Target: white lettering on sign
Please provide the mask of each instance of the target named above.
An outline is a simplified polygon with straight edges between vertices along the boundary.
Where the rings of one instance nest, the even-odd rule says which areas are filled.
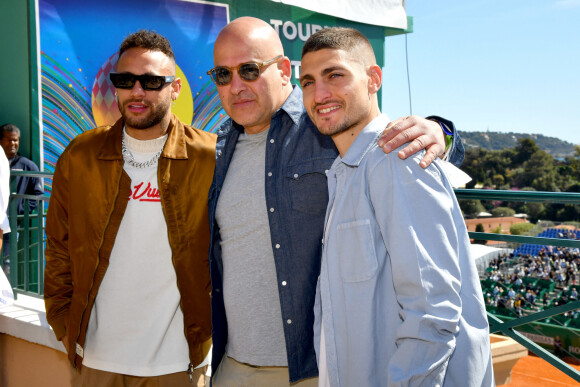
[[[304,42],[314,33],[327,27],[315,24],[311,24],[295,23],[291,21],[286,21],[275,19],[270,19],[270,23],[280,37],[292,42],[298,38]],[[295,79],[298,80],[300,75],[300,71],[301,61],[297,60],[291,60],[292,71]]]
[[[270,23],[280,37],[283,37],[288,40],[291,41],[295,40],[298,37],[301,41],[305,42],[310,36],[312,34],[324,28],[320,25],[314,24],[304,23],[295,23],[291,21],[284,21],[275,19],[271,19]]]
[[[573,346],[569,346],[568,349],[569,352],[577,354],[580,354],[580,347]]]
[[[283,28],[282,30],[285,38],[289,40],[294,40],[296,37],[297,33],[297,29],[295,24],[289,21],[287,21],[283,24]]]
[[[295,79],[299,79],[300,73],[301,61],[291,60],[292,71]]]
[[[528,333],[526,332],[521,332],[522,334],[531,340],[537,343],[549,345],[554,345],[554,339],[555,338],[546,336]]]

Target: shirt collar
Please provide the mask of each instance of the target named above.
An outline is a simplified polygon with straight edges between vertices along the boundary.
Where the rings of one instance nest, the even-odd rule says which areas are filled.
[[[287,99],[279,110],[274,115],[278,114],[278,112],[283,111],[292,119],[295,124],[298,124],[303,113],[304,113],[303,96],[301,88],[293,84],[293,90]]]
[[[388,116],[381,114],[371,121],[359,134],[346,153],[344,157],[338,159],[343,163],[350,166],[357,167],[361,162],[365,155],[375,146],[377,146],[377,142],[382,132],[386,127],[389,122]]]
[[[188,159],[186,144],[186,138],[184,128],[184,124],[172,113],[167,131],[168,135],[162,154],[163,157],[175,159]],[[103,143],[98,158],[106,160],[122,160],[121,140],[124,124],[122,116],[106,133],[106,139]]]

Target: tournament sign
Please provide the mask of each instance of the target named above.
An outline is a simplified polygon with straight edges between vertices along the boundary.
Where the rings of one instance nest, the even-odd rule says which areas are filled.
[[[369,38],[377,55],[378,65],[383,65],[385,31],[389,28],[357,23],[269,0],[241,1],[231,0],[209,1],[179,0],[104,0],[85,2],[74,0],[38,0],[38,19],[40,42],[40,66],[43,162],[45,171],[53,172],[59,156],[73,138],[79,134],[94,127],[114,123],[120,116],[114,94],[115,90],[107,75],[115,69],[118,48],[124,37],[140,29],[155,30],[169,39],[176,57],[177,76],[182,79],[182,90],[172,110],[183,122],[213,133],[228,118],[222,108],[215,86],[206,72],[213,67],[212,49],[217,35],[229,20],[242,16],[255,16],[270,23],[280,36],[286,54],[291,60],[293,73],[292,82],[297,85],[300,68],[300,54],[303,43],[311,34],[324,27],[340,25],[357,28]],[[47,193],[51,191],[51,180],[47,179],[45,183]]]

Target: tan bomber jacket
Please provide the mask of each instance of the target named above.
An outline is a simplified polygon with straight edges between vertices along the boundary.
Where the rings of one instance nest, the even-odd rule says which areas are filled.
[[[96,128],[79,135],[68,146],[59,159],[55,170],[46,223],[47,246],[45,253],[46,261],[44,291],[47,319],[59,340],[68,335],[68,357],[74,367],[81,367],[86,331],[93,304],[108,266],[111,251],[130,196],[131,181],[123,169],[121,142],[124,123],[121,119],[113,125]],[[216,135],[183,125],[173,114],[168,130],[168,138],[158,163],[158,176],[160,196],[167,227],[184,317],[185,335],[189,343],[190,361],[195,366],[204,359],[211,345],[210,282],[208,258],[209,242],[209,228],[207,199],[215,164]]]

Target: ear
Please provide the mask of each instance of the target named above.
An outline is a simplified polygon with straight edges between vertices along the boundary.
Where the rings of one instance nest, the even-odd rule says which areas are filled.
[[[182,84],[181,83],[181,79],[179,78],[175,78],[171,85],[172,90],[171,91],[171,98],[173,101],[177,100],[178,96],[179,96]]]
[[[292,74],[291,64],[289,58],[287,57],[283,57],[278,63],[278,69],[280,72],[283,82],[283,86],[285,86],[290,82]]]
[[[379,65],[373,65],[368,68],[367,72],[369,77],[368,84],[369,94],[376,94],[379,90],[382,84],[382,71]]]

